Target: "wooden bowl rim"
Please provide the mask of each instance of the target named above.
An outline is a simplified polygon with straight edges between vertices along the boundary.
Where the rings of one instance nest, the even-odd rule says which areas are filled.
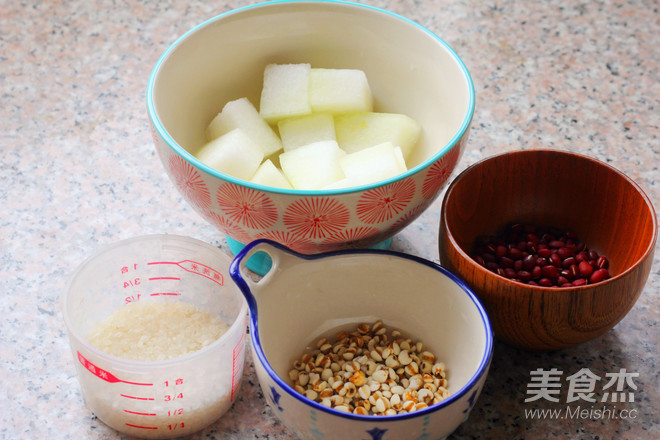
[[[497,281],[512,285],[519,289],[528,289],[532,292],[547,293],[565,293],[589,290],[613,283],[627,275],[638,267],[654,252],[657,238],[658,228],[656,212],[650,199],[640,186],[626,174],[609,164],[589,156],[568,151],[543,148],[541,149],[508,151],[484,158],[468,167],[456,176],[448,186],[442,201],[440,217],[441,229],[446,232],[447,239],[453,249],[474,268],[488,277],[494,277]],[[653,228],[648,247],[644,251],[640,258],[619,274],[598,283],[564,288],[560,287],[552,287],[536,286],[512,281],[507,278],[492,272],[480,265],[458,245],[447,223],[446,213],[448,200],[452,192],[461,182],[464,177],[489,162],[505,156],[520,155],[537,155],[546,154],[569,156],[590,162],[620,176],[640,195],[651,215]]]

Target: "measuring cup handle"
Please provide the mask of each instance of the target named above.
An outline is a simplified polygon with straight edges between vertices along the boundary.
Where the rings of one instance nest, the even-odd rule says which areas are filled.
[[[241,290],[249,303],[254,300],[254,295],[257,295],[268,284],[271,277],[278,269],[290,265],[303,258],[303,255],[296,252],[274,241],[265,239],[260,239],[247,244],[236,256],[230,266],[229,272],[231,277]],[[259,252],[264,252],[268,254],[272,261],[270,269],[263,276],[260,280],[256,281],[247,273],[246,263],[252,256]]]

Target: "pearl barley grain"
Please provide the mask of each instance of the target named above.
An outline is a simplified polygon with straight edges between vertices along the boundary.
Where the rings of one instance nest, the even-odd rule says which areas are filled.
[[[323,337],[314,345],[316,349],[303,355],[294,361],[288,376],[296,391],[310,399],[340,411],[363,415],[392,415],[415,411],[440,402],[449,395],[445,364],[436,360],[436,356],[420,342],[405,337],[397,330],[388,331],[382,321],[372,324],[360,323],[353,332],[342,331],[335,336],[334,343]]]

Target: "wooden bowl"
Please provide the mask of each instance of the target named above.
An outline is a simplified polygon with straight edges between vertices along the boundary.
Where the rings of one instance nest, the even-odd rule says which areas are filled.
[[[523,349],[547,351],[577,345],[601,335],[616,325],[630,310],[643,290],[651,268],[657,233],[657,218],[651,202],[637,184],[615,168],[591,158],[572,153],[553,150],[532,150],[507,153],[488,158],[466,169],[448,187],[441,208],[439,251],[441,264],[465,280],[483,302],[490,317],[496,338]],[[609,258],[611,277],[603,282],[577,287],[539,287],[516,282],[491,272],[471,258],[476,239],[481,235],[496,233],[510,223],[528,223],[574,231],[588,247]]]

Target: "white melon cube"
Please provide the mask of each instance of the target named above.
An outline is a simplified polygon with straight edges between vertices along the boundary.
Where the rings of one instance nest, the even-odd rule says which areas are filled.
[[[337,190],[349,188],[362,185],[361,183],[352,178],[345,177],[345,178],[332,183],[321,188],[321,190]]]
[[[310,73],[309,88],[309,99],[313,112],[329,112],[334,114],[360,111],[371,112],[373,108],[373,97],[365,74],[362,70],[348,69],[335,69],[313,68]]]
[[[249,180],[255,173],[263,159],[263,152],[260,147],[253,142],[241,129],[235,129],[205,144],[198,152],[196,157],[205,164],[221,172],[243,180]]]
[[[262,185],[271,187],[287,189],[293,189],[290,183],[284,175],[282,171],[276,167],[270,159],[266,159],[259,167],[251,179],[251,182]]]
[[[282,153],[279,157],[282,170],[295,189],[308,190],[316,190],[324,187],[345,177],[340,165],[340,159],[347,154],[340,149],[335,141],[321,141],[299,147],[290,151]]]
[[[278,128],[284,151],[289,151],[297,147],[321,141],[331,140],[336,141],[333,115],[324,113],[318,113],[299,117],[283,119],[278,122]]]
[[[352,153],[385,142],[389,142],[401,148],[404,158],[408,159],[421,134],[421,127],[414,119],[402,114],[363,112],[353,113],[335,116],[335,127],[337,141],[342,149],[348,153]]]
[[[261,116],[252,103],[246,98],[241,98],[236,100],[228,102],[208,126],[206,130],[207,141],[210,141],[235,129],[239,128],[253,140],[263,151],[264,156],[268,156],[282,149],[282,144],[279,138],[275,132]]]
[[[391,142],[386,142],[381,144],[363,149],[346,155],[340,159],[340,165],[347,178],[352,180],[360,185],[373,183],[394,177],[406,171],[405,163],[401,162],[401,154]]]
[[[407,167],[405,159],[403,155],[402,149],[398,146],[395,146],[394,149],[395,157],[398,162],[400,168],[407,170]]]
[[[311,68],[311,64],[270,64],[265,67],[260,104],[260,114],[267,121],[272,124],[284,118],[308,114],[312,111],[309,102],[309,80]]]

